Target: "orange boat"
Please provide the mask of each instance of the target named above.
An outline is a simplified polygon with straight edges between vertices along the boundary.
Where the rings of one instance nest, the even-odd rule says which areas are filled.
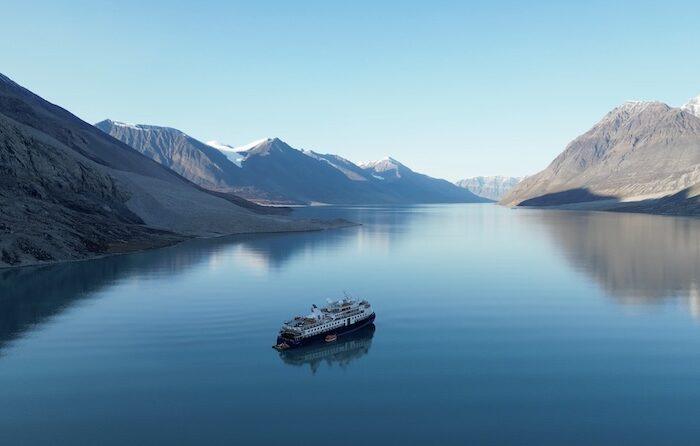
[[[330,334],[325,337],[325,342],[333,342],[337,340],[337,335],[335,334]]]

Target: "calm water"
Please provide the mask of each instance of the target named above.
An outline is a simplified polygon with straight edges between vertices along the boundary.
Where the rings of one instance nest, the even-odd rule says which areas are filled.
[[[448,205],[395,208],[306,209],[302,213],[324,216],[341,216],[364,223],[361,227],[316,233],[235,237],[195,241],[163,250],[66,265],[0,272],[0,444],[307,444],[502,444],[506,445],[699,444],[700,422],[700,220],[635,215],[504,209],[493,205]],[[343,290],[371,300],[377,312],[376,327],[339,342],[285,356],[271,349],[280,321],[330,297],[339,297]]]

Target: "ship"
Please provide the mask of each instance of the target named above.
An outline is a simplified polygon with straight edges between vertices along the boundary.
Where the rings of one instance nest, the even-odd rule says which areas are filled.
[[[330,301],[327,306],[320,308],[315,305],[312,306],[311,313],[305,316],[298,316],[288,321],[284,322],[279,332],[276,343],[273,347],[278,350],[284,350],[318,342],[329,342],[349,333],[354,332],[373,323],[375,319],[375,314],[369,302],[365,300],[359,300],[346,296],[338,301]]]

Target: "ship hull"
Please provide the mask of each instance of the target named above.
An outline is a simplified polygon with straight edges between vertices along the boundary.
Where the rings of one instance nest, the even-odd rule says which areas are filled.
[[[287,344],[290,348],[294,348],[320,342],[325,342],[325,337],[330,334],[334,334],[338,337],[354,332],[373,323],[375,319],[375,314],[373,313],[367,318],[356,322],[347,326],[343,326],[339,328],[320,333],[311,337],[305,338],[298,340],[291,340],[278,336],[277,340],[277,344]]]

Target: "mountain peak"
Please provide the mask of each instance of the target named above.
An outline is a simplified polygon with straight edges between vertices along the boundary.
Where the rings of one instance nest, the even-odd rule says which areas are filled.
[[[385,156],[385,157],[379,160],[364,162],[359,164],[360,167],[364,169],[371,169],[375,171],[383,171],[401,168],[405,167],[402,163],[393,158],[389,156]]]
[[[245,152],[249,154],[262,154],[263,152],[268,153],[271,145],[277,142],[281,142],[280,138],[274,137],[268,137],[256,140],[244,145],[235,147],[234,150],[240,153]]]
[[[611,110],[587,133],[608,132],[612,131],[614,132],[621,131],[627,133],[638,131],[642,131],[653,132],[656,127],[663,121],[677,119],[675,112],[679,111],[662,102],[656,101],[628,101]]]
[[[681,106],[681,109],[698,117],[700,117],[700,95],[699,95],[689,100],[685,105]]]
[[[113,119],[106,119],[95,124],[97,127],[103,126],[110,126],[123,127],[141,130],[143,129],[142,125],[112,120]]]
[[[640,113],[652,109],[662,109],[666,110],[672,108],[665,103],[658,101],[649,101],[629,100],[612,110],[611,114],[617,112]]]
[[[386,156],[379,160],[358,164],[363,170],[370,171],[373,177],[380,180],[386,180],[391,179],[393,180],[401,178],[403,173],[412,173],[411,170],[398,161],[389,156]]]

